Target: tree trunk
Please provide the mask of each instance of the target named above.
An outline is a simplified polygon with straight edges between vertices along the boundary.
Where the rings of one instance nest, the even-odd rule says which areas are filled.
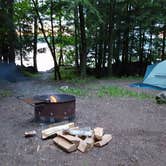
[[[81,45],[80,60],[80,70],[81,74],[80,72],[82,78],[85,78],[86,76],[86,62],[87,54],[86,45],[86,41],[85,26],[84,14],[83,7],[83,6],[80,2],[79,7],[79,11],[80,27],[80,33]]]
[[[123,42],[122,57],[122,62],[126,64],[128,63],[128,57],[129,43],[129,29],[130,31],[129,27],[130,21],[129,8],[131,8],[131,7],[128,3],[127,1],[126,9],[125,14],[126,12],[126,17],[125,22],[126,20],[125,25],[125,29],[123,35]]]
[[[149,56],[148,60],[151,64],[152,60],[152,43],[153,45],[152,41],[153,43],[152,32],[150,32],[150,36],[149,47]]]
[[[37,44],[38,30],[38,22],[37,15],[35,12],[34,17],[34,36],[33,51],[33,63],[34,69],[37,73]],[[36,0],[36,3],[38,7],[38,0]]]
[[[140,34],[139,41],[139,61],[141,65],[143,62],[143,58],[144,54],[143,56],[144,52],[144,45],[145,35],[144,31],[142,34],[142,30],[140,26],[140,32],[139,36]]]
[[[102,29],[103,25],[101,25],[99,33],[99,37],[100,39],[98,45],[98,49],[97,54],[98,52],[97,56],[97,60],[96,71],[96,75],[97,77],[101,77],[102,75],[102,66],[103,52],[103,27]]]
[[[112,65],[113,51],[113,36],[114,22],[114,15],[115,1],[112,1],[110,0],[110,8],[109,6],[110,10],[110,14],[109,12],[110,17],[108,18],[110,18],[109,21],[109,29],[108,31],[109,37],[108,52],[109,52],[108,57],[108,75],[111,75],[112,73]]]
[[[62,15],[60,11],[59,16],[59,35],[58,33],[60,40],[60,50],[59,54],[60,52],[59,59],[59,66],[60,66],[64,63],[63,54],[62,40],[62,18],[61,17]],[[61,3],[61,0],[59,0],[59,3]],[[61,8],[60,10],[62,10]]]
[[[8,53],[9,63],[15,63],[15,49],[16,35],[15,30],[13,17],[14,13],[13,12],[13,8],[14,0],[7,0],[8,16],[9,25],[8,29],[9,29],[8,35],[9,39],[8,37],[9,50],[8,50],[9,52]]]
[[[79,70],[79,56],[78,41],[79,28],[78,23],[78,10],[77,6],[75,6],[74,11],[74,19],[75,31],[75,35],[74,33],[75,37],[74,35],[75,39],[75,65],[78,72]]]
[[[165,60],[165,46],[166,34],[166,30],[164,29],[163,33],[162,46],[162,54],[161,59],[164,60]],[[166,26],[165,25],[165,27],[166,27]]]
[[[53,0],[51,0],[50,14],[51,28],[51,33],[52,47],[52,53],[54,61],[54,67],[55,65],[54,70],[55,68],[54,72],[54,76],[56,80],[60,80],[61,78],[59,70],[59,67],[57,63],[55,49],[55,41],[54,32],[53,17]]]
[[[51,11],[50,15],[51,23],[51,33],[52,45],[49,41],[47,37],[45,32],[43,23],[38,10],[38,7],[34,0],[32,0],[33,4],[34,4],[35,10],[39,20],[39,22],[41,26],[41,30],[44,36],[44,38],[50,50],[51,54],[53,58],[54,64],[54,79],[56,80],[60,80],[61,78],[59,66],[58,67],[55,51],[55,39],[54,34],[53,19],[53,4],[52,0],[51,1],[51,6],[50,11]]]
[[[20,24],[19,29],[19,47],[20,51],[19,49],[20,53],[20,58],[21,66],[23,66],[23,56],[22,43],[22,29]]]

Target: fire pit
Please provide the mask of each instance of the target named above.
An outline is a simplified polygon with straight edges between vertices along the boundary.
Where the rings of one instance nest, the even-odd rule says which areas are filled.
[[[51,122],[51,123],[55,122],[59,122],[65,120],[73,120],[75,117],[75,97],[71,95],[65,94],[53,94],[49,95],[39,95],[35,96],[31,99],[23,99],[23,101],[29,104],[33,104],[34,106],[34,108],[35,120],[39,122]],[[54,98],[54,101],[51,100],[51,97]]]

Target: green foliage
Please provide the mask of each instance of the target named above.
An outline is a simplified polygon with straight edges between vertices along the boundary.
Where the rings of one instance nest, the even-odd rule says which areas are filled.
[[[9,90],[0,90],[0,97],[8,97],[12,96],[12,92]]]
[[[25,70],[20,71],[24,74],[22,75],[32,78],[38,78],[42,75],[41,74],[37,73],[32,73]]]
[[[74,87],[62,86],[64,87],[59,88],[59,89],[61,92],[73,95],[79,96],[83,96],[87,93],[86,92],[85,90],[80,88]]]
[[[104,86],[102,87],[98,90],[97,96],[98,95],[100,97],[106,96],[119,97],[132,97],[140,99],[151,99],[152,97],[152,96],[145,93],[132,91],[130,90],[124,89],[126,88],[121,88],[116,86],[112,86],[108,87]]]
[[[76,73],[75,68],[71,67],[61,67],[60,69],[61,75],[64,81],[65,80],[71,80],[77,78],[77,77]]]
[[[70,83],[80,85],[84,85],[92,82],[97,79],[94,77],[87,77],[83,79],[83,78],[76,76],[78,77],[72,78],[72,79],[68,81]]]

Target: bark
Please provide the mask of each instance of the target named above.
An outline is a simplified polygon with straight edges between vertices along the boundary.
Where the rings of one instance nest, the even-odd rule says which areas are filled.
[[[60,50],[59,54],[60,52],[59,61],[59,66],[63,65],[64,63],[63,57],[63,53],[62,40],[62,32],[63,34],[62,29],[62,20],[61,15],[62,15],[60,11],[59,16],[59,32],[60,44],[61,42],[60,46]],[[59,0],[59,3],[61,3],[61,0]],[[61,8],[60,10],[62,10]]]
[[[38,30],[38,21],[36,13],[34,16],[34,36],[33,51],[33,63],[34,69],[37,73],[37,44]],[[36,4],[38,5],[38,0],[36,0]]]
[[[153,41],[152,36],[152,32],[150,32],[150,36],[149,49],[149,58],[148,59],[151,65],[152,59],[152,46],[153,42],[152,44]]]
[[[54,63],[54,76],[56,80],[60,80],[61,78],[61,77],[58,64],[57,63],[55,49],[55,41],[54,32],[53,17],[53,1],[51,0],[51,6],[50,10],[51,12],[50,16],[51,24],[51,32],[52,46],[52,52]]]
[[[3,7],[2,6],[0,16],[2,20],[1,25],[1,26],[4,30],[0,36],[1,40],[1,61],[3,61],[5,63],[15,63],[15,50],[16,36],[14,22],[13,17],[14,13],[13,12],[13,8],[14,0],[8,0],[1,2],[1,4]]]
[[[112,73],[112,65],[113,51],[113,35],[114,23],[113,25],[114,19],[114,15],[115,1],[111,2],[113,1],[110,0],[110,8],[109,6],[110,10],[110,14],[109,12],[110,17],[109,22],[109,31],[108,29],[109,38],[108,53],[109,51],[108,60],[108,75],[111,75]]]
[[[86,76],[86,62],[87,54],[86,45],[86,41],[85,26],[84,14],[83,7],[83,6],[80,2],[79,7],[79,12],[80,28],[80,33],[81,45],[80,60],[80,70],[81,74],[80,72],[82,78],[85,78]]]
[[[146,33],[142,32],[142,28],[140,24],[139,37],[139,61],[141,65],[143,62],[143,58],[144,46],[145,34]]]
[[[165,46],[166,34],[166,30],[164,29],[163,33],[162,46],[162,54],[161,59],[164,60],[165,60]]]
[[[19,45],[20,49],[19,47],[20,51],[19,49],[20,53],[20,58],[21,66],[23,66],[23,56],[22,43],[22,33],[21,24],[19,27],[19,38],[20,42]]]
[[[79,29],[78,22],[78,11],[77,6],[75,6],[74,13],[74,18],[75,32],[75,65],[78,72],[79,70],[79,55],[78,40]]]
[[[97,59],[97,63],[96,70],[97,74],[96,72],[97,77],[100,77],[102,73],[101,74],[102,70],[102,66],[103,52],[103,31],[102,27],[100,27],[99,36],[100,39],[98,45],[98,51],[96,52],[98,52],[97,56],[98,54]],[[101,26],[103,26],[102,24]]]
[[[9,63],[15,63],[15,49],[16,35],[15,30],[13,17],[14,13],[13,12],[13,8],[14,0],[7,0],[8,15],[9,21],[10,23],[8,29],[9,27],[8,37],[9,35],[9,42],[8,40],[9,44],[9,51],[8,53]]]

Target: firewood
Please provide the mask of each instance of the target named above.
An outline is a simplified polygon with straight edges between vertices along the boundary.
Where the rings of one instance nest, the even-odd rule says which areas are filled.
[[[72,152],[76,150],[77,148],[76,144],[74,144],[59,136],[58,136],[53,139],[53,140],[55,144],[56,144],[67,152]]]
[[[82,152],[86,152],[88,149],[88,145],[86,141],[82,140],[82,142],[81,140],[77,149]]]
[[[97,147],[101,147],[109,143],[112,139],[112,135],[110,134],[105,134],[104,136],[103,134],[102,140],[95,143],[94,145]]]
[[[84,140],[81,139],[79,143],[79,145],[77,149],[82,152],[86,152],[93,148],[94,144],[94,137],[92,136],[93,137],[88,137]]]
[[[94,128],[94,136],[96,140],[102,140],[102,137],[104,132],[103,128],[99,127],[95,127],[97,128]]]
[[[87,143],[88,147],[87,146],[88,150],[89,150],[93,148],[94,144],[94,137],[93,136],[91,137],[87,137],[84,141]]]
[[[35,130],[31,130],[33,131],[26,131],[24,134],[25,137],[32,137],[36,135],[37,134]]]
[[[74,127],[74,123],[69,123],[67,124],[66,124],[58,126],[51,127],[42,131],[42,139],[46,139],[50,137],[52,137],[56,135],[58,131],[68,130],[70,128]]]
[[[65,132],[71,135],[82,137],[83,136],[87,137],[87,136],[91,137],[93,134],[93,130],[92,130],[89,128],[74,129],[73,129],[71,128],[65,131]]]
[[[71,142],[77,145],[78,146],[80,141],[83,141],[78,137],[70,135],[66,134],[68,135],[62,134],[58,134],[58,136],[63,138],[70,142]]]

